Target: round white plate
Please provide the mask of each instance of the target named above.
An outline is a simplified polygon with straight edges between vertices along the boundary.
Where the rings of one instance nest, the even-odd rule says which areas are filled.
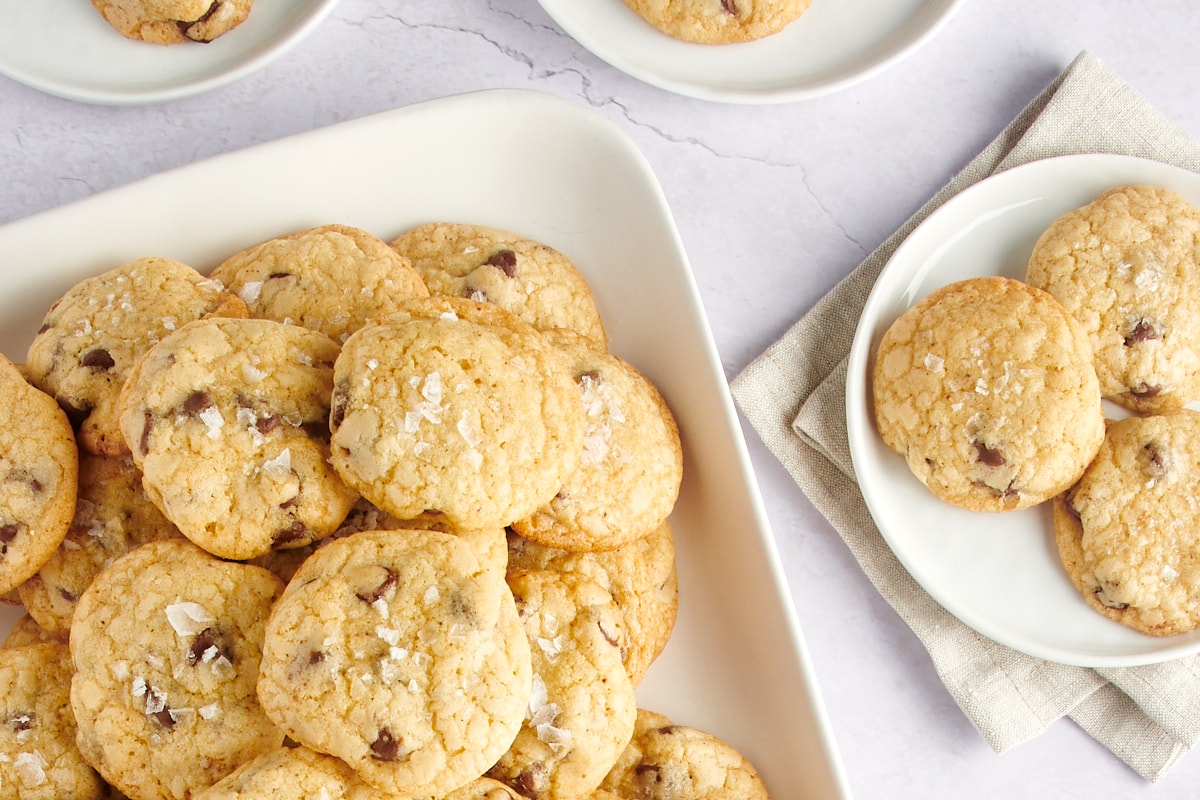
[[[0,73],[44,92],[69,99],[102,104],[140,104],[171,100],[204,92],[230,83],[268,64],[302,39],[331,12],[337,0],[256,0],[247,21],[210,43],[186,43],[164,46],[127,39],[110,26],[88,0],[0,0]]]
[[[940,286],[965,278],[994,275],[1023,279],[1028,256],[1038,236],[1057,216],[1092,200],[1105,189],[1121,184],[1150,183],[1173,189],[1200,206],[1200,175],[1156,162],[1128,157],[1096,154],[1059,157],[1027,164],[998,174],[954,196],[913,231],[885,267],[867,301],[850,351],[847,384],[847,417],[850,449],[858,482],[883,537],[914,579],[948,611],[987,637],[1033,656],[1080,666],[1123,666],[1156,662],[1200,651],[1200,631],[1163,638],[1140,634],[1100,615],[1084,603],[1059,564],[1049,503],[1026,510],[993,514],[962,510],[937,499],[910,473],[904,460],[885,446],[874,427],[870,380],[874,351],[885,330],[902,312]]]
[[[754,42],[724,45],[695,44],[676,40],[653,28],[620,0],[538,0],[559,26],[598,57],[632,76],[666,90],[706,100],[742,103],[773,103],[795,101],[828,93],[860,81],[890,66],[923,44],[946,22],[963,0],[815,0],[801,17],[779,33]]]

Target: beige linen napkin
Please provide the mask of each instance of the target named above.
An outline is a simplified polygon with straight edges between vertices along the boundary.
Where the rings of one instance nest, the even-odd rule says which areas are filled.
[[[1083,53],[959,174],[811,310],[731,382],[733,394],[744,415],[819,510],[841,534],[870,580],[922,641],[949,692],[997,753],[1036,736],[1065,714],[1147,779],[1157,781],[1200,737],[1200,656],[1150,666],[1096,670],[1052,663],[1022,654],[981,636],[944,610],[909,576],[878,533],[854,480],[847,440],[845,409],[846,358],[866,297],[887,260],[916,225],[955,194],[987,176],[1019,164],[1055,155],[1104,152],[1143,156],[1200,172],[1200,146],[1088,53]]]

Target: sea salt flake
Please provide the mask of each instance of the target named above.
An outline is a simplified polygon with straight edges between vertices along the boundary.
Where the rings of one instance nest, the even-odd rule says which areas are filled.
[[[551,662],[556,658],[564,651],[565,637],[561,634],[552,638],[538,638],[537,643],[539,647]]]
[[[242,364],[242,370],[243,378],[249,383],[254,383],[262,381],[267,377],[267,373],[250,363]]]
[[[225,423],[220,411],[216,406],[209,406],[198,413],[198,417],[206,426],[208,430],[207,434],[210,439],[218,439]]]
[[[249,305],[256,304],[260,296],[263,283],[262,281],[251,281],[244,284],[239,294],[242,300]]]
[[[288,476],[292,469],[290,448],[284,448],[277,456],[264,462],[262,470],[272,477],[281,478]]]
[[[537,735],[539,740],[549,745],[554,752],[560,753],[568,749],[573,737],[570,731],[562,728],[559,728],[549,724],[544,724],[536,726]]]
[[[1161,572],[1161,576],[1163,580],[1171,581],[1179,577],[1179,573],[1169,565],[1164,565]]]
[[[924,364],[925,368],[934,373],[941,373],[944,369],[944,360],[943,358],[932,353],[928,353],[924,359]]]
[[[215,619],[202,605],[193,602],[181,601],[167,605],[165,612],[169,622],[178,636],[193,636],[200,633],[208,627]]]
[[[212,704],[200,707],[197,711],[200,717],[206,720],[211,720],[218,716],[220,709],[219,704]]]
[[[400,632],[396,629],[390,628],[383,626],[376,626],[375,631],[377,636],[393,647],[397,645],[400,639]]]
[[[424,593],[424,601],[427,603],[436,603],[440,598],[440,591],[436,585],[430,585]]]

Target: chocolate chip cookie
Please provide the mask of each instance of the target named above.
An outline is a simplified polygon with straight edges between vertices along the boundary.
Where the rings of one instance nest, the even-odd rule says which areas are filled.
[[[1137,413],[1152,413],[1178,408],[1200,396],[1200,211],[1175,192],[1155,186],[1134,185],[1110,189],[1092,202],[1055,220],[1037,241],[1028,264],[1027,281],[1055,295],[1081,325],[1095,352],[1095,365],[1103,396]]]
[[[483,569],[469,546],[452,535],[438,532],[367,531],[326,543],[300,567],[269,618],[258,694],[274,722],[296,742],[346,761],[362,779],[382,791],[405,796],[442,795],[478,778],[509,747],[521,724],[531,685],[530,652],[511,593],[498,572]]]
[[[93,4],[109,24],[128,38],[164,45],[193,41],[198,42],[209,42],[239,25],[248,17],[253,0],[92,0]]]
[[[1105,616],[1146,634],[1165,637],[1200,627],[1200,547],[1194,534],[1200,524],[1200,511],[1195,504],[1195,488],[1200,478],[1200,412],[1183,409],[1168,414],[1126,419],[1112,423],[1098,454],[1076,486],[1055,501],[1054,525],[1060,557],[1069,577],[1090,606]]]
[[[525,722],[510,748],[487,773],[510,786],[526,797],[579,797],[597,788],[632,736],[636,708],[633,687],[623,666],[623,651],[628,639],[621,614],[609,593],[589,579],[577,574],[544,570],[510,573],[508,578],[532,651],[533,687]]]
[[[625,0],[627,6],[660,31],[683,41],[714,45],[751,41],[777,33],[800,17],[809,7],[811,0]]]
[[[181,800],[224,777],[246,761],[281,744],[284,737],[260,707],[255,692],[267,615],[284,588],[277,578],[259,567],[217,559],[184,539],[151,542],[121,557],[95,579],[79,600],[69,641],[76,672],[71,684],[71,706],[78,724],[78,744],[86,759],[113,785],[132,797]]]
[[[652,800],[768,800],[766,788],[754,767],[738,750],[710,733],[686,726],[676,725],[663,715],[639,708],[635,729],[629,745],[604,781],[602,788],[622,798],[642,798]]]
[[[662,524],[675,505],[682,479],[683,463],[680,438],[674,417],[657,388],[630,363],[600,348],[579,335],[566,331],[546,332],[546,339],[564,354],[572,371],[585,417],[583,446],[577,466],[549,501],[532,514],[513,523],[514,529],[526,538],[548,546],[575,551],[610,550],[642,538]]]
[[[252,316],[300,325],[321,332],[339,342],[370,320],[394,311],[405,299],[429,295],[426,286],[411,264],[385,242],[362,229],[341,225],[326,225],[277,237],[246,249],[226,259],[211,275],[246,302]]]
[[[167,336],[145,355],[128,379],[121,396],[121,424],[149,497],[185,536],[221,558],[249,559],[277,547],[300,546],[333,533],[358,497],[329,466],[328,417],[337,344],[318,332],[269,320],[213,318],[194,322]]]
[[[540,329],[566,329],[574,331],[607,348],[607,338],[596,302],[590,287],[577,268],[564,254],[545,244],[508,231],[472,224],[434,222],[412,229],[391,242],[392,246],[410,261],[432,293],[493,303]]]
[[[0,793],[14,800],[101,800],[106,788],[96,771],[85,761],[76,745],[76,726],[69,702],[72,673],[71,657],[66,644],[36,644],[0,649]]]
[[[365,326],[346,340],[335,366],[331,419],[333,464],[344,480],[375,505],[403,520],[434,514],[458,530],[502,527],[533,512],[555,494],[580,457],[583,432],[583,412],[573,380],[561,355],[534,330],[527,332],[450,316],[409,319]]]
[[[874,419],[885,444],[904,457],[912,473],[942,500],[972,510],[1003,511],[1026,507],[1048,500],[1072,485],[1096,453],[1104,434],[1104,418],[1090,344],[1077,321],[1049,293],[1010,278],[972,278],[938,289],[903,313],[887,329],[877,347],[873,371]]]
[[[68,418],[51,397],[29,384],[19,370],[6,358],[0,355],[0,593],[9,593],[35,574],[55,552],[65,537],[71,521],[77,493],[78,451]]]
[[[117,410],[118,395],[134,363],[156,342],[189,322],[208,316],[248,316],[245,303],[188,265],[165,258],[141,258],[75,284],[51,306],[28,350],[26,366],[31,382],[54,397],[67,412],[79,430],[80,445],[94,452],[115,455],[128,454],[128,446],[120,432]]]

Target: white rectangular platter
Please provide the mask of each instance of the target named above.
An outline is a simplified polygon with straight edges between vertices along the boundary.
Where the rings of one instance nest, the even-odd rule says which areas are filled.
[[[719,736],[739,748],[762,773],[772,797],[817,800],[849,796],[726,383],[683,247],[660,188],[640,153],[618,129],[575,103],[539,93],[501,90],[457,96],[404,108],[258,146],[178,169],[0,228],[0,350],[20,362],[47,308],[72,282],[142,256],[174,257],[207,273],[227,255],[276,235],[326,223],[355,225],[388,240],[415,224],[436,220],[473,222],[517,231],[565,252],[586,276],[597,296],[614,352],[632,362],[660,388],[679,421],[685,452],[685,479],[673,518],[680,583],[680,611],[673,639],[637,691],[640,705]]]

